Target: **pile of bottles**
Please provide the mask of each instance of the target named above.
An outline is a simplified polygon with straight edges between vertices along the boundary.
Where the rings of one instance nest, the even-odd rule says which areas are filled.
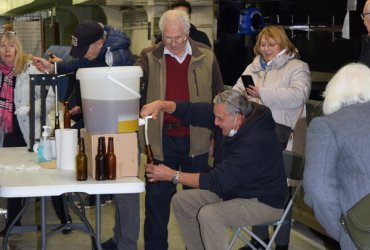
[[[104,136],[98,138],[98,151],[96,156],[95,157],[95,176],[96,180],[115,180],[116,178],[116,157],[114,153],[114,148],[113,137],[108,137],[108,151],[106,152],[105,140]]]
[[[97,153],[95,157],[95,179],[99,181],[106,180],[116,180],[116,156],[114,152],[114,141],[113,137],[108,137],[108,151],[106,151],[105,136],[98,137],[98,148]],[[87,179],[87,157],[85,153],[84,139],[82,136],[79,140],[79,151],[76,157],[77,175],[77,180],[82,181]]]

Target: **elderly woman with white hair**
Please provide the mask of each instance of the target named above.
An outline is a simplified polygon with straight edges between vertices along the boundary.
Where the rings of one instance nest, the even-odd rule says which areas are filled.
[[[341,248],[346,250],[357,249],[340,223],[340,216],[349,209],[364,196],[370,192],[370,70],[367,66],[357,63],[351,63],[340,69],[329,82],[324,93],[323,111],[326,116],[314,118],[308,129],[306,148],[306,165],[304,176],[305,202],[314,209],[315,215],[328,234],[340,243]]]

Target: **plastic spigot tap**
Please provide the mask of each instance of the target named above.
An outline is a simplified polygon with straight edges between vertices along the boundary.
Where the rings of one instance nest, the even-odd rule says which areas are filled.
[[[151,117],[153,116],[147,116],[143,118],[139,118],[139,126],[144,126],[142,125],[147,126],[148,120],[153,118]]]

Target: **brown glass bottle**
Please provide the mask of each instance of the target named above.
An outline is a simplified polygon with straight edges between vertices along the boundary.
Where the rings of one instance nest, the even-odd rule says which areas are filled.
[[[85,153],[85,149],[84,138],[81,137],[79,140],[79,149],[78,153],[76,157],[76,168],[77,166],[76,173],[76,177],[77,181],[83,181],[87,180],[87,161],[88,161],[87,157]]]
[[[99,137],[98,140],[98,151],[96,156],[95,157],[95,179],[98,180],[105,180],[106,164],[105,142],[105,137]]]
[[[54,137],[55,135],[55,131],[56,129],[60,129],[59,114],[59,112],[56,112],[55,115],[55,120],[54,129],[53,133],[54,131]]]
[[[152,151],[150,144],[146,145],[145,144],[145,149],[147,157],[147,163],[153,164],[154,163],[154,159]]]
[[[111,180],[115,180],[116,178],[116,156],[114,153],[114,142],[113,137],[108,137],[108,149],[106,157],[107,157],[106,172],[106,179]]]
[[[71,128],[71,116],[69,112],[68,103],[68,101],[65,101],[64,104],[64,112],[63,116],[64,128]]]

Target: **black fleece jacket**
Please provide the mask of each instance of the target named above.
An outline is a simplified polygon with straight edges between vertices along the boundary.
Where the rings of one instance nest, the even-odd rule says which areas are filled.
[[[275,123],[269,109],[263,105],[253,104],[254,108],[253,114],[248,118],[246,122],[233,137],[227,137],[222,135],[222,130],[214,125],[213,105],[208,103],[199,103],[177,102],[176,110],[173,115],[181,118],[183,122],[195,126],[206,127],[215,130],[214,166],[207,173],[200,173],[199,185],[201,189],[212,191],[225,200],[237,198],[256,198],[261,202],[276,208],[284,208],[284,202],[288,191],[286,177],[284,169],[282,153],[279,142],[274,131]]]

